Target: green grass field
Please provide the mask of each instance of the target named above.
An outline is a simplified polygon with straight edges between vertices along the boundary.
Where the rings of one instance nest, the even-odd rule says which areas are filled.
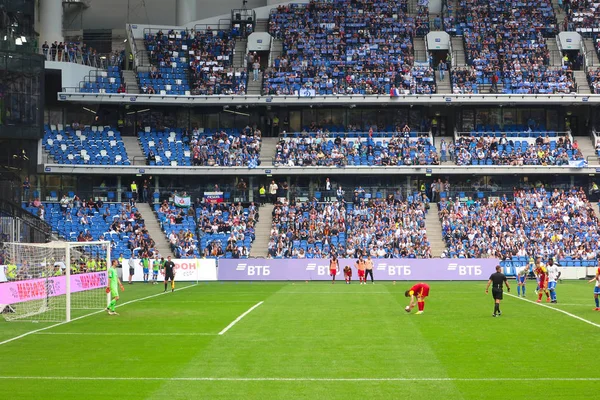
[[[493,304],[491,296],[484,294],[485,283],[432,283],[424,315],[407,314],[403,309],[408,300],[402,295],[410,283],[363,285],[303,283],[215,283],[187,286],[180,284],[177,291],[127,304],[119,308],[120,316],[98,314],[33,334],[0,346],[0,381],[5,399],[363,399],[400,399],[409,397],[424,399],[592,399],[600,392],[598,369],[598,338],[600,334],[600,312],[593,311],[592,285],[580,281],[558,284],[559,304],[553,307],[570,312],[572,316],[506,295],[500,318],[492,318]],[[0,322],[0,342],[49,325],[20,322]],[[126,287],[121,302],[144,298],[162,291],[162,286],[138,284]],[[220,336],[222,330],[260,301],[264,302]],[[530,282],[528,298],[535,296]]]

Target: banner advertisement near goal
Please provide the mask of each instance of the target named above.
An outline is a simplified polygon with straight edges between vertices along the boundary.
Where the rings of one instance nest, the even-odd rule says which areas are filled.
[[[175,280],[180,282],[199,281],[217,281],[217,275],[216,260],[212,259],[171,259],[175,264]],[[144,279],[143,267],[140,259],[134,259],[134,269],[133,282],[142,282]],[[129,260],[124,260],[122,266],[123,282],[129,281]],[[156,281],[160,282],[164,281],[164,276],[160,270]],[[149,280],[152,280],[152,259],[149,270]]]
[[[66,294],[66,276],[58,276],[56,277],[16,281],[17,282],[6,282],[0,286],[0,304],[10,305],[27,301],[45,299],[49,297],[61,296]],[[71,293],[79,292],[93,289],[104,288],[107,286],[107,272],[100,272],[70,275]]]
[[[444,281],[475,281],[487,280],[499,263],[497,259],[373,259],[374,266],[373,271],[375,280],[388,281],[394,280],[417,281],[427,281],[431,280]],[[219,261],[218,274],[218,280],[273,280],[277,281],[310,280],[330,280],[328,259],[243,259],[223,259]],[[358,280],[357,273],[355,266],[356,259],[339,259],[340,269],[335,278],[343,280],[343,267],[352,266],[353,279]]]

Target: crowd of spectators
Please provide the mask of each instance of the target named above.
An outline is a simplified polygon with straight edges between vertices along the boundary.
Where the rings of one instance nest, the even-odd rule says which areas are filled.
[[[195,130],[192,134],[190,142],[190,147],[192,154],[192,165],[197,166],[243,166],[254,167],[258,166],[261,144],[261,131],[248,126],[237,134],[228,134],[224,131],[217,132],[210,134],[201,134]]]
[[[435,93],[434,79],[428,80],[429,72],[417,71],[412,75],[411,70],[414,64],[413,39],[414,35],[424,35],[429,31],[427,2],[421,2],[414,17],[407,15],[407,1],[376,0],[358,4],[351,0],[337,0],[333,1],[313,0],[307,4],[295,4],[280,6],[270,14],[269,31],[271,35],[283,41],[283,52],[265,72],[264,89],[265,94],[280,95],[305,93],[325,94],[388,94],[394,85],[398,90],[414,93]]]
[[[453,93],[458,94],[463,94],[478,93],[478,83],[477,70],[471,67],[466,67],[462,68],[457,68],[453,69],[451,75],[452,89]]]
[[[259,218],[259,209],[253,202],[246,207],[239,203],[202,203],[196,206],[196,215],[198,223],[198,230],[202,233],[201,244],[199,250],[202,256],[207,257],[241,258],[249,255],[251,244],[255,238],[255,226]]]
[[[259,159],[261,144],[261,130],[247,126],[241,131],[237,129],[217,130],[213,131],[209,129],[202,131],[196,128],[189,132],[182,132],[178,128],[175,133],[169,129],[162,131],[139,132],[139,137],[149,165],[170,165],[174,161],[177,165],[190,166],[246,166],[250,168],[256,168],[260,163]]]
[[[60,42],[56,41],[50,44],[46,41],[41,47],[42,53],[47,61],[55,61],[76,63],[104,69],[110,66],[117,66],[122,68],[125,57],[125,51],[113,51],[108,54],[100,53],[96,49],[89,47],[84,43],[76,42]]]
[[[505,134],[502,138],[490,137],[460,137],[454,144],[454,159],[457,165],[559,165],[569,165],[570,161],[584,160],[583,156],[576,141],[572,142],[568,137],[559,137],[557,141],[546,136],[541,136],[530,142],[526,140],[521,141],[508,139]]]
[[[448,247],[442,257],[475,258],[494,257],[504,260],[509,260],[513,257],[541,257],[545,259],[553,257],[559,261],[570,258],[577,260],[596,260],[599,254],[600,233],[598,229],[598,220],[593,210],[593,206],[588,200],[583,189],[566,191],[557,189],[547,193],[543,186],[536,189],[514,191],[513,199],[509,200],[506,195],[496,199],[443,199],[439,204],[439,215],[442,225],[442,232]]]
[[[468,64],[478,72],[483,72],[487,67],[493,71],[498,70],[505,85],[505,92],[530,93],[544,93],[569,92],[573,86],[572,77],[565,71],[557,71],[547,68],[550,56],[545,37],[553,37],[557,32],[556,20],[550,0],[535,0],[527,2],[516,0],[503,1],[499,0],[459,0],[456,22],[463,34],[466,59]]]
[[[562,7],[566,14],[565,24],[566,24],[565,30],[574,30],[583,34],[590,32],[597,31],[600,27],[600,5],[598,2],[591,0],[562,0]]]
[[[268,256],[274,258],[328,258],[334,255],[343,258],[351,258],[370,255],[375,258],[431,258],[431,251],[425,228],[425,218],[429,202],[428,198],[412,197],[404,201],[401,196],[390,195],[387,199],[369,199],[360,187],[355,190],[354,202],[345,202],[343,198],[336,201],[320,202],[315,198],[311,201],[296,204],[280,203],[275,206],[273,213],[273,220],[268,247]]]
[[[199,256],[198,247],[198,242],[196,234],[195,208],[191,207],[176,207],[165,200],[158,208],[157,213],[158,219],[163,229],[167,236],[171,250],[177,258],[191,258]]]
[[[343,166],[350,165],[359,166],[363,165],[372,166],[432,165],[438,165],[440,161],[436,149],[427,137],[410,138],[410,129],[406,132],[391,133],[376,138],[370,137],[346,138],[339,135],[332,135],[328,132],[320,130],[309,133],[304,131],[297,137],[282,137],[276,147],[276,152],[273,166]]]
[[[588,71],[588,76],[587,76],[589,84],[593,94],[599,94],[600,92],[600,70],[599,68],[593,69],[591,67]]]
[[[100,199],[82,199],[74,195],[63,195],[59,202],[49,202],[43,203],[37,198],[29,204],[25,204],[26,209],[49,223],[55,231],[69,241],[85,242],[102,240],[111,241],[111,247],[115,253],[133,254],[140,257],[146,255],[152,258],[155,254],[155,242],[150,236],[145,226],[145,222],[137,209],[133,199],[126,203],[116,204],[106,204]]]
[[[164,73],[164,68],[170,69],[173,74],[182,75],[181,84],[184,87],[188,85],[185,71],[189,69],[193,82],[189,87],[193,95],[217,95],[221,94],[234,95],[244,94],[246,90],[247,76],[246,68],[233,68],[233,57],[235,46],[235,38],[231,31],[221,30],[214,30],[209,27],[200,31],[193,29],[180,31],[170,30],[165,34],[161,29],[155,34],[146,34],[145,42],[151,56],[151,62]],[[156,86],[158,82],[151,88],[156,92]]]

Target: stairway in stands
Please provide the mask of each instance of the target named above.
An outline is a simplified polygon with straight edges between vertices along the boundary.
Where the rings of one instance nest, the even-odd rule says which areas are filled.
[[[155,247],[161,256],[165,258],[170,255],[173,256],[167,239],[165,234],[161,228],[156,215],[149,203],[139,202],[136,206],[143,218],[147,230],[150,236],[155,242]]]
[[[438,207],[436,203],[431,203],[431,207],[426,216],[425,222],[426,226],[427,236],[429,240],[431,247],[431,253],[433,257],[440,257],[443,251],[446,250],[446,244],[444,240],[443,240],[441,224],[438,215]]]
[[[572,139],[577,141],[580,150],[582,154],[589,164],[598,164],[598,157],[596,154],[594,143],[590,137],[583,137],[577,136]]]
[[[126,149],[127,155],[130,161],[131,165],[146,165],[146,158],[143,152],[138,139],[137,136],[123,136],[122,139]]]
[[[261,142],[260,161],[262,167],[267,166],[273,166],[272,160],[275,155],[276,146],[279,140],[278,138],[268,137],[267,138],[263,137]]]
[[[272,215],[274,207],[272,204],[263,204],[259,210],[259,220],[255,227],[255,239],[252,245],[250,253],[250,257],[267,257],[268,246],[272,221]]]
[[[124,70],[122,71],[124,82],[126,87],[127,93],[134,94],[140,94],[140,89],[137,77],[134,71],[130,70]]]

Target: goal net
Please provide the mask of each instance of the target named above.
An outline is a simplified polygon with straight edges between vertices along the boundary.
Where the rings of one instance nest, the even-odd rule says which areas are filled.
[[[52,242],[43,244],[4,243],[1,250],[4,261],[4,273],[8,282],[0,283],[0,310],[7,321],[20,321],[51,322],[69,321],[73,318],[107,307],[107,295],[105,291],[107,284],[107,268],[110,264],[110,242]]]

